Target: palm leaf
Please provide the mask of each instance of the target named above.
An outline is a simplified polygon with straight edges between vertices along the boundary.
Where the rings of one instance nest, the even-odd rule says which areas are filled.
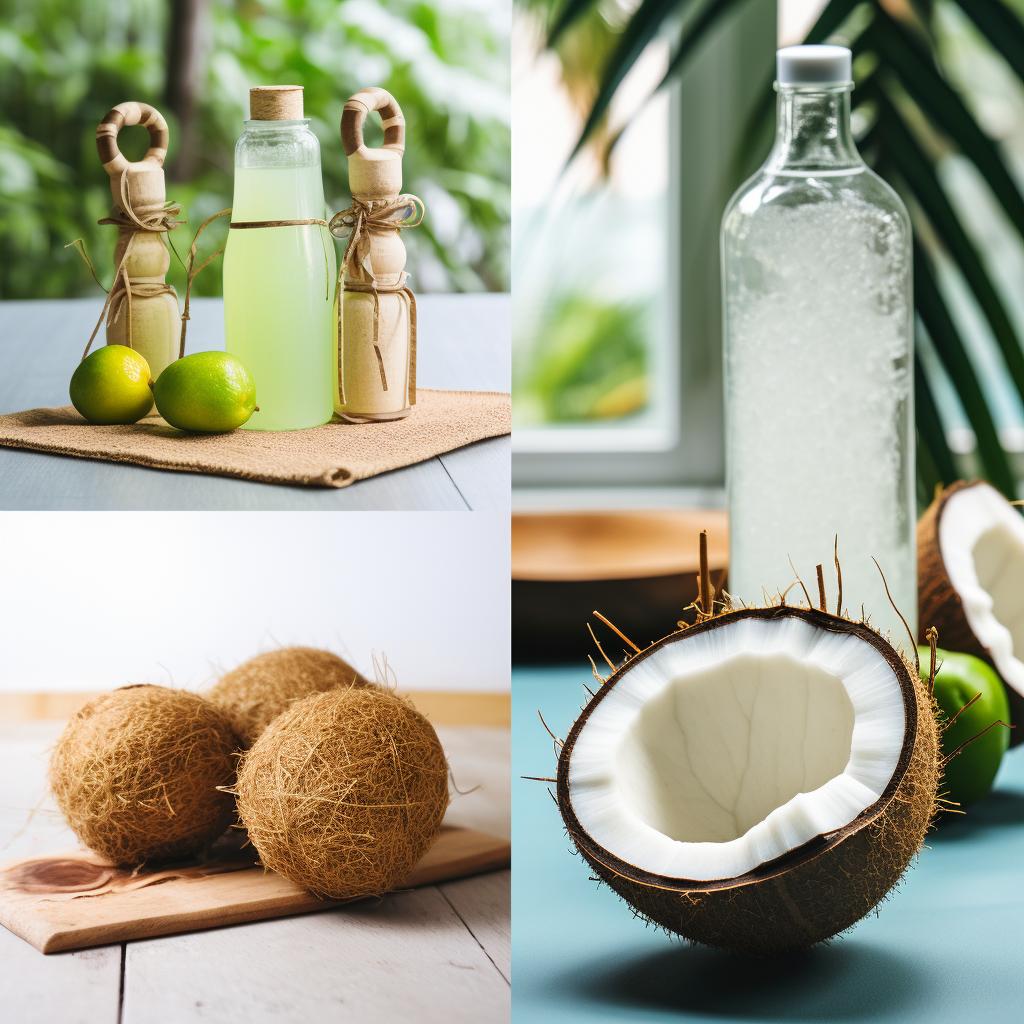
[[[1011,174],[996,143],[981,129],[958,94],[936,70],[930,55],[913,34],[878,7],[873,25],[867,31],[876,51],[930,121],[956,144],[967,159],[974,163],[1017,231],[1024,237],[1024,199]]]
[[[995,0],[956,0],[957,6],[972,22],[993,48],[1003,56],[1012,71],[1019,74],[1020,69],[1024,68],[1024,24],[1012,8]]]
[[[932,163],[920,148],[911,130],[895,109],[883,96],[879,96],[878,135],[887,157],[907,184],[907,191],[919,204],[973,293],[998,345],[1010,377],[1019,395],[1024,401],[1024,349],[1005,305],[987,271],[982,256],[960,222],[935,173]]]
[[[807,34],[805,43],[812,44],[823,43],[839,30],[855,9],[861,6],[866,0],[832,0],[825,8]]]
[[[751,162],[751,140],[760,140],[762,126],[768,123],[776,98],[774,93],[772,75],[766,77],[763,89],[746,120],[735,157],[731,162],[731,178],[737,182],[744,176],[743,168]],[[865,0],[835,0],[826,7],[808,33],[805,42],[809,44],[822,43],[830,37]],[[847,44],[853,49],[858,45],[859,36]],[[669,83],[667,74],[659,85],[659,90]],[[862,83],[866,86],[871,76]]]
[[[916,482],[917,502],[919,508],[926,508],[931,498],[943,485],[939,471],[935,465],[930,452],[921,438],[920,429],[917,434]]]
[[[553,49],[567,30],[595,6],[596,0],[566,0],[550,29],[547,39],[547,47]]]
[[[920,447],[927,451],[930,464],[929,471],[921,475],[927,477],[923,481],[926,498],[929,502],[936,483],[947,485],[957,480],[960,475],[955,458],[949,446],[936,401],[919,354],[915,358],[914,372],[915,376],[915,417]],[[920,339],[915,347],[920,354],[921,346]]]
[[[1024,344],[976,243],[963,227],[949,194],[936,172],[918,123],[921,118],[975,167],[1016,233],[1024,240],[1024,196],[998,143],[981,128],[959,92],[945,77],[936,48],[935,0],[910,0],[920,20],[916,29],[890,14],[879,0],[831,0],[807,35],[807,43],[826,42],[856,14],[866,15],[857,22],[859,35],[848,43],[858,58],[869,58],[875,68],[854,95],[855,110],[874,115],[872,127],[860,143],[874,164],[896,177],[910,208],[917,238],[922,228],[943,247],[986,320],[1016,393],[1024,400]],[[916,240],[914,266],[917,318],[952,381],[976,437],[978,461],[993,483],[1009,494],[1015,480],[970,356],[968,341],[960,335],[940,286],[931,254]],[[658,89],[685,71],[716,25],[747,2],[742,0],[645,0],[628,24],[603,73],[593,105],[572,156],[576,155],[593,135],[627,73],[644,48],[674,15],[688,14],[679,29],[668,69]],[[957,7],[1024,83],[1024,20],[1002,0],[944,0]],[[949,482],[959,470],[946,440],[943,419],[923,364],[916,361],[917,417],[922,486],[936,478]],[[768,120],[773,99],[767,79],[743,138],[760,144],[762,137],[752,129]],[[593,6],[594,0],[566,0],[551,31],[554,36]],[[751,161],[749,147],[742,162]]]
[[[742,6],[744,0],[732,0],[724,3],[708,0],[704,6],[681,33],[680,38],[672,56],[665,74],[655,90],[660,91],[681,72],[690,57],[700,45],[711,30],[723,16]]]
[[[663,27],[667,19],[692,5],[696,0],[644,0],[627,24],[603,71],[600,85],[579,137],[569,157],[570,163],[586,145],[604,117],[618,88],[638,58]],[[715,10],[714,21],[730,9],[749,0],[707,0],[707,5]]]
[[[1016,488],[1015,479],[1006,454],[1001,445],[993,419],[975,371],[958,336],[955,324],[939,288],[931,260],[919,243],[914,244],[914,286],[917,311],[943,367],[956,386],[961,403],[975,435],[979,460],[990,482],[1009,496],[1014,496]]]

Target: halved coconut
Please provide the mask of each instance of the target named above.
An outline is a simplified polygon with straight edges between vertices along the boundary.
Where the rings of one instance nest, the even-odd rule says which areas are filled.
[[[728,612],[662,639],[621,666],[589,702],[564,743],[558,765],[557,800],[570,837],[594,870],[642,916],[694,941],[738,951],[772,953],[810,946],[854,925],[892,889],[919,848],[934,812],[939,773],[938,737],[932,698],[915,671],[871,628],[823,612],[784,606]]]
[[[937,627],[943,648],[978,655],[994,667],[1007,688],[1013,725],[1011,744],[1024,743],[1024,517],[995,489],[982,481],[956,483],[940,493],[918,523],[919,622]]]

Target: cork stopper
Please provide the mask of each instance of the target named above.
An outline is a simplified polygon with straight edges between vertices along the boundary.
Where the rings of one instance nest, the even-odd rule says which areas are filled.
[[[303,102],[303,87],[295,85],[256,86],[250,89],[250,119],[263,121],[276,120],[299,120],[304,117]]]

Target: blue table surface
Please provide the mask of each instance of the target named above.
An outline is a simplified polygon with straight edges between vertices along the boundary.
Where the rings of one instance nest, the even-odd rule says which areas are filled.
[[[962,817],[951,818],[929,837],[927,846],[891,898],[844,937],[800,955],[771,959],[750,959],[686,944],[636,920],[612,891],[590,880],[588,865],[572,853],[556,807],[542,783],[521,780],[522,775],[554,776],[554,746],[537,719],[538,708],[556,735],[565,736],[586,696],[581,683],[593,684],[587,668],[528,668],[513,674],[513,1021],[517,1024],[587,1022],[677,1021],[752,1022],[806,1021],[993,1022],[1024,1020],[1024,747],[1006,754],[993,794]]]

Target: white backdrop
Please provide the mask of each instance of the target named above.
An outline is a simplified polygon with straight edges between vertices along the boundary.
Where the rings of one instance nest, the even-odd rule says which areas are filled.
[[[200,689],[245,658],[280,643],[330,647],[373,678],[373,654],[385,655],[402,688],[498,690],[509,686],[509,535],[507,518],[477,513],[9,513],[3,516],[0,538],[0,690],[102,689],[131,682],[153,682]]]

